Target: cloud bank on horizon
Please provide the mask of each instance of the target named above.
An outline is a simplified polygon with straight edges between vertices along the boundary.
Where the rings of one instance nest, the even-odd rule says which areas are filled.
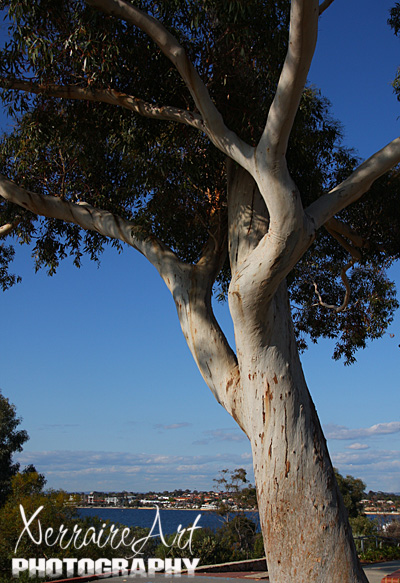
[[[232,468],[243,467],[252,477],[252,458],[250,453],[203,455],[173,455],[141,454],[122,452],[92,451],[25,451],[16,456],[21,466],[32,464],[47,477],[49,486],[70,491],[86,491],[90,490],[115,491],[127,490],[137,492],[173,490],[175,489],[208,490],[213,488],[213,479],[217,477],[220,470],[226,467]]]
[[[172,490],[176,489],[205,490],[215,489],[214,480],[222,468],[232,469],[242,467],[247,471],[249,479],[254,483],[251,452],[247,452],[192,455],[166,455],[110,451],[24,451],[16,457],[22,465],[34,464],[38,471],[44,473],[50,487],[66,489],[68,491],[119,491],[124,490],[138,492]],[[361,478],[370,490],[393,492],[400,492],[400,451],[393,449],[383,449],[356,442],[346,447],[346,451],[336,451],[331,454],[334,466],[343,474]],[[237,439],[242,436],[238,431]],[[214,438],[218,441],[218,433]],[[225,440],[220,436],[220,442]]]
[[[379,423],[367,428],[350,429],[346,427],[332,424],[328,424],[324,426],[325,434],[326,438],[332,440],[352,440],[390,434],[400,433],[400,422],[389,422],[387,423]]]

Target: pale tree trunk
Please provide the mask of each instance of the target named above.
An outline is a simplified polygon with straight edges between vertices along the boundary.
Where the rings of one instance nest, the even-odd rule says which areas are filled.
[[[263,289],[263,281],[275,283],[276,277],[269,278],[268,271],[261,274],[258,282],[255,269],[249,281],[247,261],[268,228],[268,214],[253,179],[242,169],[234,169],[231,164],[229,175],[230,241],[230,257],[233,275],[229,296],[230,311],[234,323],[236,347],[240,380],[237,397],[241,404],[240,410],[236,412],[241,426],[249,437],[251,443],[260,517],[270,578],[275,583],[297,581],[306,583],[317,582],[359,583],[367,580],[359,564],[343,501],[338,490],[331,462],[315,408],[307,388],[298,354],[284,277],[273,294]],[[277,258],[276,264],[285,270],[292,259],[284,252],[281,258]],[[294,248],[302,249],[304,243],[301,234]]]
[[[230,347],[213,314],[211,302],[212,286],[226,254],[226,233],[217,225],[197,265],[184,264],[165,245],[153,238],[144,238],[133,224],[110,213],[86,204],[74,204],[49,195],[45,196],[27,191],[0,177],[0,193],[4,198],[38,214],[76,223],[82,227],[124,241],[145,255],[157,269],[172,294],[185,338],[202,375],[215,396],[249,437],[252,447],[261,521],[271,582],[286,583],[292,580],[307,583],[367,583],[359,565],[342,501],[338,492],[325,442],[314,407],[307,389],[298,357],[284,279],[314,239],[310,223],[298,202],[298,194],[290,180],[283,180],[281,186],[265,172],[259,184],[267,190],[272,183],[273,191],[263,195],[294,201],[293,210],[288,204],[280,217],[278,206],[270,216],[253,178],[245,170],[230,163],[228,167],[228,246],[232,277],[229,292],[229,304],[235,330],[236,354]]]
[[[274,583],[284,583],[288,581],[353,583],[367,580],[359,564],[347,518],[347,513],[337,487],[330,459],[314,405],[308,391],[297,352],[285,287],[282,283],[272,302],[265,319],[258,331],[249,334],[243,314],[235,310],[234,316],[241,374],[241,389],[243,397],[242,423],[251,442],[260,516],[270,578]]]

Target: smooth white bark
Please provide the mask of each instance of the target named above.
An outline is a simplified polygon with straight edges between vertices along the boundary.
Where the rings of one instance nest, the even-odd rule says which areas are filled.
[[[366,579],[359,564],[354,546],[343,503],[337,488],[331,463],[317,415],[306,385],[299,360],[291,319],[285,283],[281,284],[262,314],[247,298],[247,290],[240,287],[240,280],[229,295],[230,310],[234,324],[239,369],[241,377],[240,396],[242,403],[240,421],[251,442],[259,508],[268,566],[271,581],[279,583],[288,581],[366,583]]]
[[[313,222],[317,230],[338,212],[356,201],[369,189],[374,181],[396,165],[400,163],[400,138],[397,138],[369,158],[362,164],[344,181],[329,192],[323,195],[305,209],[307,214]]]
[[[260,157],[266,157],[269,167],[279,165],[285,156],[289,137],[300,101],[314,53],[317,39],[319,7],[318,0],[292,0],[291,5],[290,27],[288,49],[275,96],[269,112],[265,129],[257,149],[260,153]]]
[[[241,426],[240,419],[238,415],[241,405],[238,395],[238,388],[240,384],[240,375],[235,354],[230,347],[213,313],[211,302],[212,284],[213,280],[205,267],[201,266],[188,266],[180,275],[175,277],[172,292],[182,330],[189,348],[203,378],[219,403],[224,407]]]

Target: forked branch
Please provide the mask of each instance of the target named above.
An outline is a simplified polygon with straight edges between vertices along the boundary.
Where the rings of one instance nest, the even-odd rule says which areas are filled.
[[[212,311],[211,300],[212,285],[216,276],[216,271],[221,260],[221,253],[214,253],[214,265],[208,266],[204,260],[193,266],[184,263],[165,245],[155,238],[144,234],[142,230],[133,223],[106,210],[95,208],[86,203],[72,203],[57,197],[35,193],[22,188],[0,175],[0,195],[6,200],[39,215],[76,224],[84,229],[97,232],[101,235],[124,242],[142,253],[158,271],[177,303],[179,318],[190,348],[196,361],[204,377],[219,401],[230,410],[230,395],[238,378],[237,363],[236,358],[217,322]],[[9,224],[2,226],[3,234],[10,232],[14,225]],[[222,232],[218,239],[220,245],[225,242]]]
[[[343,248],[351,254],[354,260],[360,261],[362,256],[359,250],[348,242],[339,232],[327,224],[326,223],[325,227],[328,232]]]
[[[368,242],[364,238],[359,235],[348,225],[340,221],[333,216],[324,226],[329,232],[334,231],[334,232],[343,236],[350,240],[356,247],[361,248],[368,246]]]

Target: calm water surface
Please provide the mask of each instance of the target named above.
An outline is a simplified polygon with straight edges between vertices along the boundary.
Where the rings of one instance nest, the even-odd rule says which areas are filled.
[[[96,516],[103,520],[108,520],[112,523],[119,523],[131,527],[140,527],[151,528],[156,517],[156,509],[104,508],[81,508],[78,510],[80,517]],[[199,514],[202,516],[196,524],[202,528],[211,528],[213,531],[223,525],[223,519],[215,513],[210,511],[202,512],[198,510],[174,510],[160,509],[160,518],[163,534],[171,534],[177,532],[178,526],[186,527],[194,523]],[[245,514],[258,524],[258,513],[250,512]]]
[[[112,523],[118,523],[130,527],[137,527],[151,528],[153,524],[156,514],[155,508],[149,509],[109,508],[80,508],[78,511],[80,516],[84,517],[89,516],[96,516],[103,520],[108,520]],[[187,510],[177,510],[160,509],[160,518],[163,534],[169,534],[176,533],[179,525],[186,527],[194,523],[199,513],[201,517],[197,524],[202,528],[210,528],[214,531],[223,525],[223,519],[215,513],[211,511]],[[399,520],[400,516],[390,515],[367,515],[371,519],[377,519],[379,527],[394,520]],[[245,514],[256,523],[259,531],[259,520],[258,513],[254,512],[249,512]]]

